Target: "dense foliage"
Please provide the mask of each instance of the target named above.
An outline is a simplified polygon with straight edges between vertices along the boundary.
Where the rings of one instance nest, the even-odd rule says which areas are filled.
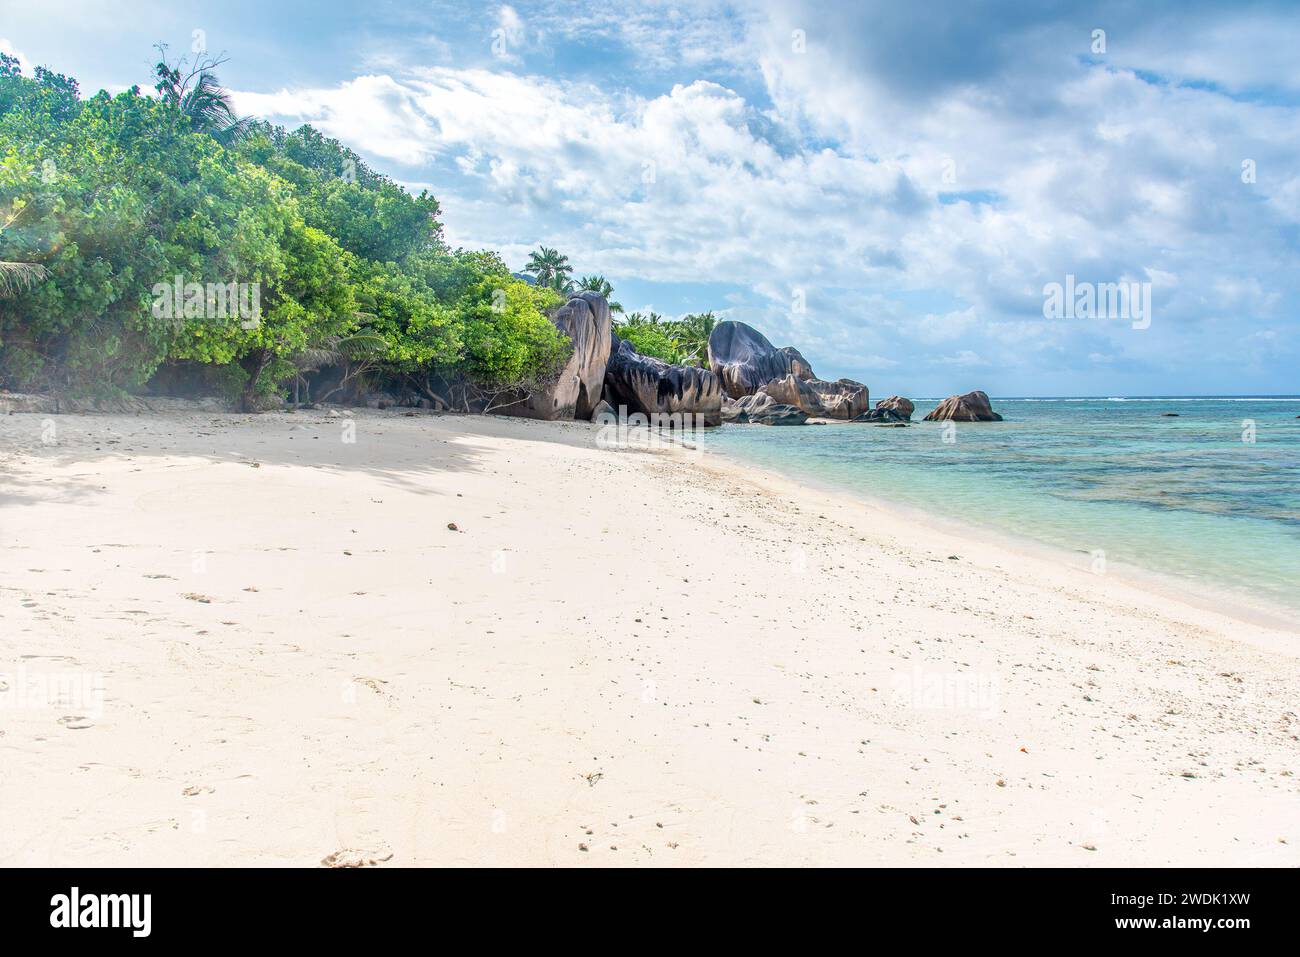
[[[708,338],[716,323],[713,313],[689,314],[678,319],[667,319],[654,312],[645,313],[635,312],[614,323],[614,331],[621,338],[629,341],[637,352],[675,364],[708,367]]]
[[[442,239],[438,202],[425,192],[415,196],[371,169],[347,148],[307,126],[293,131],[235,118],[212,74],[158,64],[157,98],[134,89],[82,99],[75,80],[39,68],[26,78],[12,57],[0,56],[0,387],[113,393],[186,377],[225,388],[251,407],[329,367],[336,381],[354,386],[364,379],[392,383],[444,400],[457,393],[468,407],[468,382],[491,390],[528,389],[555,372],[571,345],[545,317],[567,287],[567,261],[552,263],[546,284],[518,280],[495,253],[447,249]]]

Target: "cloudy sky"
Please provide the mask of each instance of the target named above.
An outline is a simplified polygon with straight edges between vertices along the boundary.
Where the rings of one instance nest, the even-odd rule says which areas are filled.
[[[0,0],[0,49],[80,78],[85,92],[147,84],[156,41],[180,56],[198,39],[231,58],[220,74],[242,110],[291,126],[310,121],[413,190],[428,186],[443,204],[448,238],[457,245],[496,248],[517,268],[538,243],[561,248],[581,273],[605,273],[625,307],[672,315],[706,309],[756,325],[778,344],[797,344],[823,378],[861,378],[877,394],[942,395],[978,388],[1001,395],[1300,394],[1300,15],[1294,3],[1102,2],[820,2],[796,0],[480,4],[468,2],[92,2]],[[1044,317],[1044,285],[1077,281],[1151,283],[1151,321]]]

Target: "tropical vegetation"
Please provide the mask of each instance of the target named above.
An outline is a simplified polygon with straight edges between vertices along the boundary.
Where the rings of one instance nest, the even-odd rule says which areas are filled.
[[[354,399],[371,389],[418,395],[437,405],[484,411],[524,395],[557,374],[572,346],[546,316],[574,290],[614,291],[603,275],[583,276],[575,285],[569,257],[545,245],[531,254],[521,276],[492,251],[450,249],[443,239],[440,203],[425,190],[416,196],[369,166],[348,148],[307,125],[292,131],[238,115],[214,73],[222,59],[169,63],[165,51],[153,75],[155,96],[133,89],[83,98],[76,80],[42,67],[25,76],[15,58],[0,53],[0,389],[108,394],[147,391],[186,393],[220,390],[250,409],[290,400]],[[654,356],[703,364],[711,313],[670,321],[637,313],[618,321],[620,333]],[[256,315],[243,314],[249,288],[255,292]]]
[[[655,312],[651,311],[646,313],[636,312],[627,315],[614,323],[615,334],[631,343],[636,352],[674,364],[688,365],[707,368],[708,364],[707,340],[717,321],[712,312],[685,315],[677,319],[668,319]]]

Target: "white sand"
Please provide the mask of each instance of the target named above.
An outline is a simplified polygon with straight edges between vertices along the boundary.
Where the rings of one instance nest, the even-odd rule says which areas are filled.
[[[597,449],[589,426],[358,412],[355,444],[344,444],[342,420],[305,412],[254,417],[210,414],[53,417],[56,443],[42,444],[43,416],[0,416],[0,747],[0,864],[315,865],[332,854],[334,863],[435,864],[1300,865],[1299,634],[1203,610],[1110,576],[921,527],[899,515],[713,460]],[[82,681],[60,705],[41,683]]]

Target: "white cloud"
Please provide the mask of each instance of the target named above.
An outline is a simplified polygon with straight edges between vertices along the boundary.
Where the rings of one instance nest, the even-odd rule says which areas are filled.
[[[362,76],[331,89],[285,90],[275,93],[233,92],[237,112],[299,123],[310,123],[328,135],[340,139],[359,152],[409,165],[421,162],[432,156],[436,148],[436,130],[416,105],[413,90],[387,76]]]
[[[712,5],[601,8],[581,21],[583,30],[639,52],[629,71],[671,67],[689,76],[720,62],[740,83],[698,77],[650,88],[619,82],[620,66],[598,83],[553,67],[543,75],[476,68],[424,67],[363,76],[331,88],[238,95],[240,110],[312,123],[366,154],[422,168],[403,178],[434,184],[453,242],[496,247],[516,259],[537,242],[561,246],[573,260],[608,274],[669,283],[714,282],[746,291],[728,303],[733,313],[841,368],[881,369],[909,351],[941,346],[938,363],[1051,371],[1076,358],[1100,357],[1117,366],[1206,352],[1194,328],[1235,313],[1242,322],[1276,320],[1300,292],[1291,267],[1300,208],[1298,109],[1283,102],[1240,102],[1215,89],[1155,81],[1135,70],[1154,68],[1238,90],[1265,81],[1300,87],[1277,38],[1297,31],[1261,16],[1233,21],[1234,54],[1215,49],[1163,14],[1136,26],[1111,16],[1105,63],[1085,64],[1091,18],[983,21],[973,13],[932,37],[908,12],[775,4],[726,19]],[[1095,281],[1151,278],[1156,322],[1142,339],[1117,326],[1047,324],[1041,318],[1042,285],[1071,275]],[[533,29],[569,39],[579,20],[501,6],[493,19],[513,56]],[[1234,66],[1253,38],[1261,43],[1263,68]],[[1258,182],[1241,182],[1242,159],[1257,161]],[[794,289],[806,291],[808,312],[790,311]],[[792,30],[807,32],[807,53],[791,50]],[[928,294],[920,308],[902,304]]]

